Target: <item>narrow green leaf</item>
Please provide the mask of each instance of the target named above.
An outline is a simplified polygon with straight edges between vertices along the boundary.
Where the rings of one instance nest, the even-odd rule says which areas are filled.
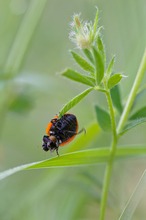
[[[108,88],[111,89],[112,88],[120,82],[123,76],[121,75],[123,74],[118,73],[113,75],[109,78],[108,83]]]
[[[36,169],[54,167],[60,167],[67,166],[67,167],[83,165],[92,164],[104,163],[107,162],[110,154],[110,150],[109,148],[101,147],[103,148],[90,149],[82,151],[78,151],[70,153],[69,153],[49,159],[35,163],[24,169]],[[117,150],[115,159],[122,159],[127,158],[133,156],[139,156],[145,154],[146,154],[146,146],[142,147],[140,146],[138,147],[122,147],[118,149]]]
[[[58,157],[51,158],[46,160],[35,162],[15,167],[2,172],[0,172],[0,180],[1,180],[13,174],[23,170],[37,169],[48,168],[69,167],[85,165],[102,163],[106,163],[108,160],[110,155],[110,151],[109,147],[105,148],[101,147],[102,148],[89,149],[87,150],[74,152],[65,154]],[[146,155],[146,146],[121,146],[123,147],[118,147],[116,152],[115,159],[116,160],[121,159],[125,159],[133,157],[143,156]]]
[[[129,122],[128,122],[124,128],[120,133],[120,135],[122,135],[131,129],[141,124],[146,122],[146,118],[139,118],[141,119],[136,119]]]
[[[121,98],[120,89],[119,90],[119,86],[117,83],[117,85],[113,87],[110,91],[112,99],[113,104],[116,109],[117,109],[120,114],[122,113],[123,109]]]
[[[109,112],[107,112],[98,106],[96,104],[95,108],[96,112],[97,120],[100,126],[104,131],[108,131],[111,130],[111,122],[110,117],[108,113]]]
[[[100,52],[100,53],[102,56],[104,63],[106,59],[105,54],[105,50],[104,45],[102,39],[100,35],[98,35],[97,42],[97,47]]]
[[[103,78],[104,74],[104,62],[102,57],[100,53],[99,54],[99,50],[98,52],[93,46],[94,61],[95,62],[96,74],[96,78],[97,84],[100,84]]]
[[[90,50],[88,49],[83,49],[83,51],[86,56],[93,65],[94,63],[94,59],[92,54]]]
[[[97,9],[94,21],[93,26],[93,37],[94,39],[94,37],[96,34],[96,32],[97,30],[99,17],[98,8]],[[93,39],[92,39],[92,40],[93,40]]]
[[[86,76],[71,69],[69,69],[65,70],[62,74],[64,76],[70,79],[84,84],[89,86],[93,86],[91,87],[95,86],[95,79],[93,77],[87,76]]]
[[[2,172],[0,172],[0,180],[2,180],[8,177],[9,176],[13,175],[14,174],[27,168],[30,166],[31,166],[35,164],[36,165],[38,163],[40,163],[40,161],[38,162],[33,162],[28,164],[22,165],[12,168],[9,169]]]
[[[73,107],[78,103],[87,95],[93,90],[93,88],[89,88],[87,89],[78,95],[76,96],[66,104],[64,106],[61,110],[59,116],[60,118],[62,116]]]
[[[92,75],[94,73],[94,69],[92,65],[91,65],[82,57],[73,51],[71,51],[71,53],[76,62],[79,64],[82,69],[91,73]]]
[[[46,168],[49,166],[49,167],[53,167],[62,166],[60,167],[67,166],[75,166],[89,164],[103,163],[106,162],[109,155],[109,149],[105,148],[96,150],[95,149],[82,151],[73,152],[71,153],[65,154],[61,156],[52,158],[53,159],[43,161],[39,164],[35,164],[30,167],[29,168],[29,169]]]
[[[137,111],[132,115],[131,115],[129,119],[132,120],[140,118],[144,118],[145,117],[146,119],[146,107],[143,107]]]
[[[146,191],[146,170],[145,170],[142,175],[137,185],[134,190],[125,207],[120,217],[119,216],[119,220],[131,220],[134,213],[139,203],[144,195]]]
[[[115,61],[115,56],[113,56],[110,62],[109,63],[109,64],[106,71],[107,75],[110,76],[112,74],[113,68]]]

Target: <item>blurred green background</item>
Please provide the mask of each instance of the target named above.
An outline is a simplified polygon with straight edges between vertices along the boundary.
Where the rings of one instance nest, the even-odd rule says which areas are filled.
[[[100,25],[104,26],[103,37],[106,48],[108,59],[110,59],[111,55],[116,54],[116,58],[115,71],[122,71],[127,77],[122,82],[121,91],[124,102],[128,95],[141,60],[144,51],[146,40],[146,5],[144,0],[135,1],[118,0],[103,1],[87,0],[79,0],[69,1],[65,0],[57,1],[46,1],[45,7],[34,31],[24,55],[19,69],[15,72],[7,68],[9,54],[10,54],[17,35],[22,25],[27,12],[34,1],[26,0],[0,0],[0,66],[1,74],[17,74],[13,79],[8,76],[7,83],[2,78],[0,84],[0,138],[0,171],[26,163],[46,159],[55,155],[44,152],[41,148],[42,136],[44,135],[46,126],[50,119],[59,112],[63,105],[73,97],[85,89],[86,87],[75,83],[61,77],[58,73],[66,67],[72,67],[76,68],[69,53],[69,49],[76,49],[74,45],[69,40],[68,36],[70,29],[69,24],[74,13],[82,12],[82,18],[86,20],[93,20],[95,13],[95,6],[98,6],[100,14]],[[0,183],[0,219],[5,220],[36,220],[40,219],[59,220],[85,220],[98,219],[99,213],[99,204],[101,193],[101,189],[105,165],[98,165],[98,166],[52,169],[22,172],[6,179]],[[106,219],[116,219],[133,190],[145,167],[146,163],[145,158],[126,161],[121,161],[115,164],[110,190]],[[76,106],[72,111],[77,117],[81,128],[86,127],[95,120],[94,103],[100,103],[105,106],[105,100],[102,95],[91,93],[88,97]],[[146,144],[146,125],[142,126],[131,131],[122,138],[120,144]],[[110,140],[110,134],[100,133],[97,137],[90,145],[81,147],[88,147],[109,146]],[[140,203],[133,219],[145,219],[145,200]],[[60,149],[60,155],[69,150],[72,144],[68,146]],[[27,32],[23,36],[23,40],[28,37]],[[139,105],[145,101],[141,99]],[[20,47],[24,44],[22,40]],[[28,28],[31,24],[28,21]],[[142,83],[146,82],[145,77]]]

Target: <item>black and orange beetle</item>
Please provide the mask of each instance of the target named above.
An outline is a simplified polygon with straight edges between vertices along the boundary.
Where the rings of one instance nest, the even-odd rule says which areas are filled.
[[[57,155],[59,156],[58,150],[59,146],[63,146],[73,140],[77,134],[81,133],[81,132],[86,130],[84,129],[82,129],[82,130],[78,132],[78,122],[76,116],[72,114],[66,113],[60,119],[58,115],[57,115],[49,122],[47,127],[46,130],[46,135],[43,136],[43,140],[42,147],[44,151],[52,151],[56,150]]]

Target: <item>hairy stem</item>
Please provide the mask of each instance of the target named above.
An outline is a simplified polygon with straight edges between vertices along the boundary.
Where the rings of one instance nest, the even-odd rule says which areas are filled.
[[[106,164],[106,169],[104,179],[104,184],[102,193],[102,197],[100,211],[100,220],[104,220],[106,207],[108,194],[110,182],[112,172],[113,164],[114,159],[116,151],[117,141],[116,125],[114,111],[111,97],[109,89],[106,93],[107,100],[109,108],[110,115],[111,119],[112,131],[112,142],[110,150],[110,156],[107,165]]]
[[[117,130],[116,129],[116,125],[114,111],[112,101],[109,90],[106,91],[106,95],[109,108],[110,115],[111,119],[112,131],[112,142],[110,150],[111,153],[109,159],[107,163],[104,179],[104,184],[103,188],[101,205],[100,212],[100,220],[104,220],[108,194],[110,182],[112,171],[114,158],[115,156],[118,138],[118,135],[124,126],[126,122],[130,111],[132,106],[138,90],[144,74],[146,70],[146,50],[145,50],[139,69],[132,88],[124,110],[119,122],[119,124]]]

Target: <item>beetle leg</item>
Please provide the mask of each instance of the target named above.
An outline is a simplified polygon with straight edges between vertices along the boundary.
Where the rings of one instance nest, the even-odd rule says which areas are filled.
[[[58,148],[60,147],[56,147],[56,152],[59,158]]]
[[[83,134],[86,134],[86,130],[87,129],[83,128],[76,134],[79,134],[83,132],[85,133]]]
[[[76,135],[80,134],[80,133],[84,132],[85,135],[86,133],[86,132],[85,128],[82,128],[79,132],[75,132],[66,130],[67,131],[62,132],[65,134],[66,133],[70,133]]]

